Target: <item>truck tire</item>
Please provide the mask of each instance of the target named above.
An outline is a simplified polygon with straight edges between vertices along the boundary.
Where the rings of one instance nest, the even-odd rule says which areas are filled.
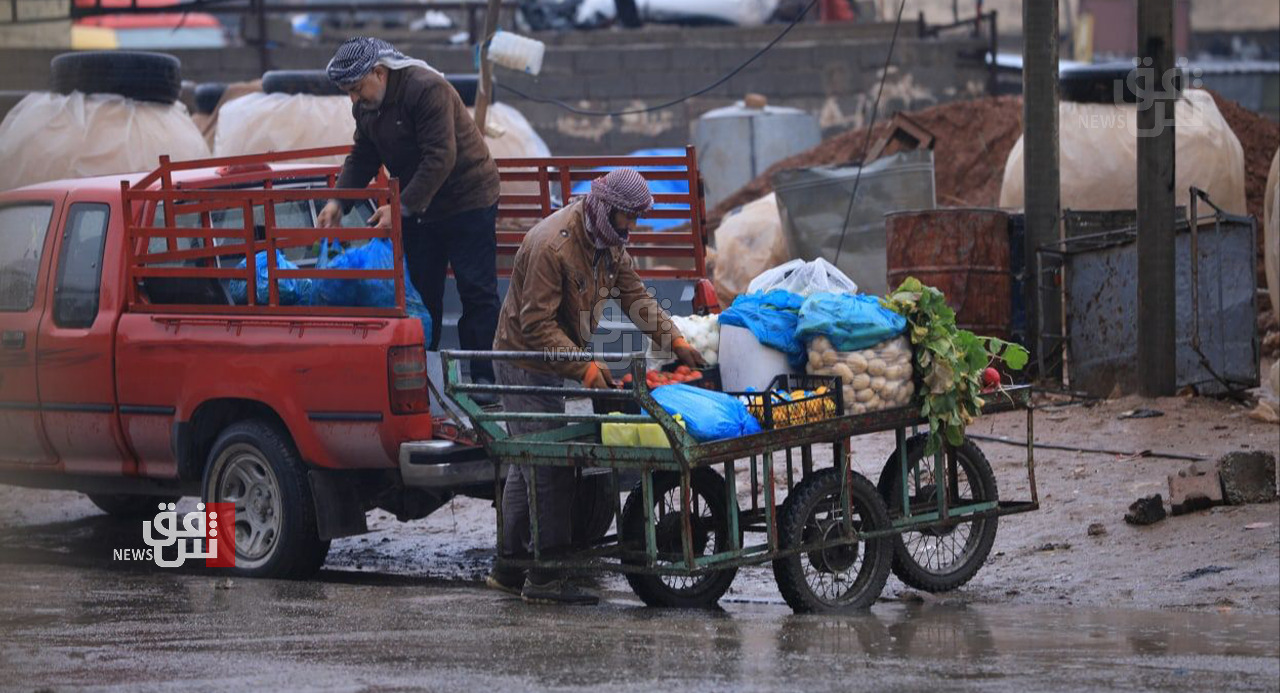
[[[172,104],[178,99],[181,91],[181,63],[176,57],[159,53],[124,51],[91,51],[63,54],[55,57],[51,62],[52,90],[64,95],[76,91],[87,94],[100,93],[112,93],[136,100]]]
[[[247,420],[230,425],[219,435],[210,452],[203,476],[202,497],[206,503],[233,503],[236,507],[234,531],[236,544],[235,573],[248,577],[298,579],[312,576],[323,564],[331,542],[319,539],[313,498],[306,470],[289,436],[276,425],[260,420]]]
[[[117,494],[86,494],[91,502],[112,517],[120,519],[152,519],[159,511],[159,504],[173,503],[178,500],[178,496],[160,496]]]
[[[228,86],[224,83],[214,83],[204,83],[197,86],[194,95],[195,109],[196,113],[205,114],[213,114],[222,98]]]
[[[278,70],[265,72],[262,79],[262,87],[265,94],[278,93],[295,95],[338,96],[346,96],[345,92],[331,81],[324,70]]]

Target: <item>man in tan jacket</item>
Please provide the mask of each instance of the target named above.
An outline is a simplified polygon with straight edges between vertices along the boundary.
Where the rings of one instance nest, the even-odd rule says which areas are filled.
[[[589,344],[607,300],[616,298],[632,323],[688,366],[705,366],[702,356],[689,344],[641,282],[625,243],[639,216],[651,209],[653,200],[643,176],[631,169],[618,169],[594,181],[589,194],[543,220],[527,233],[515,258],[510,285],[501,312],[493,349],[515,351],[582,350]],[[537,476],[539,544],[542,557],[553,558],[569,550],[573,534],[570,514],[575,480],[573,467],[541,467]],[[498,384],[559,387],[567,377],[594,389],[614,386],[608,367],[598,362],[498,362],[494,363]],[[547,571],[530,571],[527,577],[521,571],[497,567],[486,581],[491,587],[516,594],[531,603],[595,604],[597,598],[565,582],[562,575]],[[526,558],[531,550],[527,467],[510,466],[503,497],[503,556]],[[556,396],[505,395],[501,398],[506,411],[563,412],[564,399]],[[528,422],[508,422],[508,430],[515,435],[529,434],[555,426]]]

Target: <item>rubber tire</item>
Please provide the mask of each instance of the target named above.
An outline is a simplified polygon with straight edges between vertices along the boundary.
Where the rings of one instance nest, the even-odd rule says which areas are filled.
[[[637,596],[648,606],[664,608],[712,608],[728,590],[736,576],[737,568],[729,568],[705,576],[694,593],[678,593],[661,581],[661,576],[629,573],[625,574],[626,579]],[[724,478],[711,469],[701,468],[691,473],[691,493],[702,498],[712,512],[712,518],[721,523],[717,530],[723,530],[727,541],[728,523],[725,515],[726,501]],[[633,550],[643,550],[645,531],[643,488],[638,482],[627,498],[622,515],[622,540],[631,545]],[[671,490],[680,488],[679,474],[672,472],[654,472],[653,477],[653,496],[655,501]]]
[[[323,564],[331,542],[319,539],[314,502],[305,468],[289,436],[275,425],[261,420],[246,420],[230,425],[219,435],[211,449],[202,482],[202,497],[206,503],[219,501],[212,493],[220,477],[219,458],[228,447],[238,444],[245,444],[257,450],[266,461],[275,477],[280,493],[282,517],[280,535],[272,552],[263,564],[254,568],[235,567],[235,574],[248,577],[303,579],[314,575]]]
[[[195,113],[213,115],[227,88],[227,84],[214,82],[199,84],[195,89],[194,95]]]
[[[91,502],[113,518],[134,520],[139,519],[152,519],[159,511],[159,504],[177,503],[178,496],[161,496],[118,494],[86,494]]]
[[[102,93],[118,94],[134,100],[171,104],[178,100],[181,90],[181,64],[178,58],[167,54],[129,51],[89,51],[57,55],[51,62],[52,91],[62,94],[69,94],[75,91],[87,94]]]
[[[1083,103],[1116,104],[1116,90],[1118,84],[1121,88],[1121,99],[1124,104],[1137,104],[1140,99],[1128,77],[1137,68],[1131,63],[1121,61],[1074,67],[1060,71],[1059,84],[1061,99],[1066,102]],[[1177,69],[1176,83],[1180,92],[1185,89],[1186,75],[1181,69]],[[1163,90],[1163,83],[1158,88]]]
[[[330,80],[325,70],[278,70],[265,72],[262,78],[262,87],[265,94],[278,93],[296,95],[339,96],[346,96],[345,92]]]
[[[611,489],[610,474],[583,474],[576,485],[572,513],[573,544],[577,547],[585,547],[606,536],[614,518],[614,504],[610,494]]]
[[[802,565],[804,554],[796,554],[773,561],[774,576],[784,600],[797,613],[846,613],[866,609],[873,605],[881,594],[889,576],[893,555],[893,546],[888,536],[857,543],[865,558],[871,562],[871,574],[862,590],[851,601],[838,605],[828,604],[814,595],[805,578]],[[779,530],[779,544],[783,549],[803,545],[804,528],[812,505],[833,493],[839,495],[841,486],[840,471],[834,467],[812,473],[796,485],[783,504]],[[850,503],[863,517],[863,530],[874,531],[889,528],[890,520],[883,501],[868,479],[855,472],[852,476]]]
[[[903,533],[893,536],[894,551],[893,574],[910,587],[933,593],[944,592],[956,589],[972,579],[985,562],[993,546],[998,528],[998,518],[993,517],[971,523],[982,527],[977,532],[979,539],[975,552],[956,569],[941,575],[926,570],[911,557]],[[998,500],[998,490],[993,470],[981,450],[969,439],[957,451],[957,462],[964,467],[975,495],[980,492],[975,483],[981,487],[981,497],[974,500]],[[878,492],[883,497],[892,517],[902,512],[899,487],[901,477],[898,465],[898,455],[896,450],[886,462],[877,485]],[[922,457],[928,434],[919,434],[906,440],[908,463],[914,467]]]

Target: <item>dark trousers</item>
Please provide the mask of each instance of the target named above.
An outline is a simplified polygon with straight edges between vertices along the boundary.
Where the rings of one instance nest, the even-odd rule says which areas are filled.
[[[576,485],[575,468],[566,466],[538,466],[537,471],[537,485],[539,550],[544,558],[556,557],[570,549],[573,537],[572,510]],[[505,556],[524,556],[532,553],[529,488],[532,482],[531,466],[510,465],[503,493],[503,539],[501,553]],[[562,376],[530,372],[503,360],[495,364],[498,384],[549,387],[563,386]],[[552,395],[503,395],[501,399],[505,412],[524,412],[563,413],[565,405],[563,397]],[[558,424],[554,422],[511,422],[507,423],[508,430],[515,435],[531,434],[555,428]],[[554,576],[549,570],[534,581],[541,582]]]
[[[501,305],[497,293],[495,224],[497,210],[495,206],[467,211],[447,217],[429,220],[403,219],[403,243],[410,278],[432,317],[432,343],[428,345],[428,350],[437,350],[442,333],[443,299],[447,267],[452,266],[462,306],[458,327],[460,347],[465,350],[492,350]],[[473,361],[470,365],[472,380],[494,378],[491,361]]]

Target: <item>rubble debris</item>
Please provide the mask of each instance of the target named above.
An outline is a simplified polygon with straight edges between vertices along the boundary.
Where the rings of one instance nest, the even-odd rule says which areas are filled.
[[[1129,512],[1123,517],[1126,523],[1142,526],[1154,524],[1165,519],[1167,515],[1165,511],[1161,494],[1155,494],[1137,500],[1129,506]]]
[[[1217,465],[1225,501],[1232,505],[1274,502],[1277,497],[1275,484],[1276,472],[1276,458],[1272,453],[1263,451],[1231,452],[1218,460]]]
[[[1155,418],[1165,416],[1163,411],[1152,409],[1141,408],[1125,411],[1116,418],[1121,420],[1130,419],[1138,419]]]
[[[1253,530],[1264,529],[1273,525],[1269,522],[1258,522],[1245,525],[1244,530]]]
[[[1232,568],[1215,565],[1209,565],[1185,573],[1178,579],[1182,582],[1184,582],[1205,576],[1225,572],[1231,570]]]
[[[1087,532],[1088,536],[1104,536],[1108,533],[1106,527],[1101,523],[1093,523],[1088,526]]]
[[[1204,462],[1197,462],[1176,473],[1168,476],[1169,498],[1173,516],[1178,516],[1210,508],[1223,502],[1223,492],[1218,470],[1215,465]]]
[[[1049,552],[1062,550],[1063,551],[1072,549],[1072,545],[1068,543],[1058,543],[1048,542],[1034,549],[1038,552]]]

